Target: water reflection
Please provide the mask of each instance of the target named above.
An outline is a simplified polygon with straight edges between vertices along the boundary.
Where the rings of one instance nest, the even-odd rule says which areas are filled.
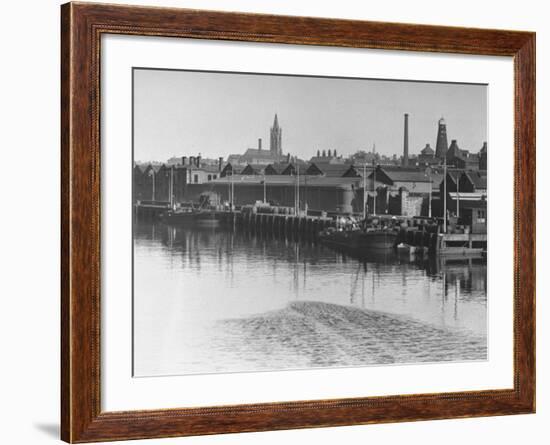
[[[156,375],[261,370],[451,360],[478,360],[486,358],[486,263],[482,260],[419,259],[390,252],[359,258],[317,244],[312,240],[298,240],[238,231],[189,229],[141,222],[135,225],[134,270],[135,370],[137,375]]]

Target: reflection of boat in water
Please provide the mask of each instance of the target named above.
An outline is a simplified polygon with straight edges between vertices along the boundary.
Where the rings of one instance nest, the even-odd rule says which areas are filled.
[[[195,215],[195,219],[194,221],[196,226],[201,227],[218,227],[220,224],[220,216],[218,211],[211,209],[213,210],[204,210],[199,212]]]

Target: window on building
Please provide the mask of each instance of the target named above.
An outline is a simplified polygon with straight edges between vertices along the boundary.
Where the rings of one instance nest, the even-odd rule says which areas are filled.
[[[486,221],[486,211],[484,210],[478,210],[477,213],[477,218],[478,222],[483,223]]]
[[[217,175],[213,175],[213,178],[214,180],[217,179]]]
[[[198,174],[195,174],[194,177],[194,183],[198,183],[199,182],[199,178]]]
[[[208,175],[207,177],[208,181],[211,181],[212,179],[212,175]]]

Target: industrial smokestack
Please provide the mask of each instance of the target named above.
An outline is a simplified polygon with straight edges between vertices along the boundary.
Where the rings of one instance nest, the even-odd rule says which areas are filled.
[[[448,145],[446,129],[446,123],[443,117],[438,120],[438,128],[436,146],[435,157],[441,160],[445,158],[449,147]]]
[[[261,152],[262,148],[262,139],[260,138],[258,138],[258,150],[260,150]]]
[[[403,160],[402,165],[404,166],[408,166],[409,159],[408,146],[408,117],[408,113],[404,113],[404,145]]]

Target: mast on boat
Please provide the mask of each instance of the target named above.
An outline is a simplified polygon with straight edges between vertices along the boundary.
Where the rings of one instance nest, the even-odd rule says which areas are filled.
[[[367,219],[366,218],[366,211],[367,199],[366,180],[366,161],[363,166],[363,220]]]
[[[266,179],[265,176],[265,170],[264,173],[264,204],[268,203],[267,202],[267,193],[265,179]]]
[[[459,193],[459,186],[460,176],[458,172],[457,173],[457,177],[456,182],[457,186],[456,199],[456,216],[458,220],[460,214],[459,207],[460,196]]]
[[[231,211],[235,210],[234,209],[234,177],[233,179],[234,173],[232,169],[231,176]]]
[[[446,155],[445,153],[444,160],[444,197],[443,202],[444,202],[443,223],[443,233],[447,233],[447,180],[446,182],[447,174],[447,164]]]
[[[299,165],[297,165],[297,210],[298,210],[297,214],[299,214],[300,208],[300,178]]]
[[[173,209],[174,209],[174,167],[172,164],[170,171],[170,185],[169,189],[170,197],[169,196],[170,208]]]
[[[375,188],[376,176],[376,170],[375,161],[373,157],[373,214],[375,217],[376,213],[376,192]]]

